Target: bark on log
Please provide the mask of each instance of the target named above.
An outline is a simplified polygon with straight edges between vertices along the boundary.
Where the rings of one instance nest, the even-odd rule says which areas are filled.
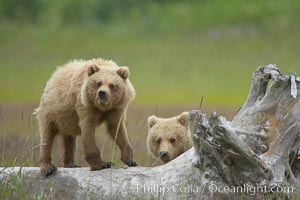
[[[287,75],[281,74],[275,65],[262,66],[254,73],[248,99],[230,123],[223,116],[218,117],[216,113],[212,113],[208,119],[201,111],[190,111],[189,116],[189,124],[193,139],[194,147],[174,160],[164,165],[152,168],[146,167],[138,167],[123,169],[107,169],[99,171],[91,171],[87,168],[69,169],[59,168],[56,174],[47,178],[40,177],[39,168],[0,168],[0,177],[1,189],[9,189],[23,185],[28,192],[30,197],[57,199],[186,199],[244,199],[300,198],[300,160],[297,155],[300,144],[300,80],[293,72]],[[10,197],[24,199],[16,193]]]

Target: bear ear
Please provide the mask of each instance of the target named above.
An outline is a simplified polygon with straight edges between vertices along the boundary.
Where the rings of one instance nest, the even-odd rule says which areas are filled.
[[[149,129],[153,127],[158,121],[158,118],[154,115],[150,116],[149,116],[147,121],[148,123],[148,127]]]
[[[129,74],[129,70],[128,67],[122,66],[124,67],[120,67],[117,71],[117,73],[121,78],[126,79],[128,78],[130,73]]]
[[[91,65],[88,67],[87,74],[88,72],[88,76],[90,76],[95,73],[99,71],[99,67],[96,65]]]
[[[177,121],[183,126],[188,127],[188,112],[184,112],[182,113],[177,117]]]

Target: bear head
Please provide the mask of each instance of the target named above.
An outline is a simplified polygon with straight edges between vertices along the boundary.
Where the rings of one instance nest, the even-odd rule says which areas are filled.
[[[188,127],[187,112],[183,112],[183,113],[175,117],[169,118],[159,118],[153,115],[153,116],[148,117],[148,127],[147,146],[149,153],[155,157],[160,159],[164,164],[175,158],[184,152],[190,147],[190,143],[191,139],[189,134]]]
[[[135,96],[134,88],[133,87],[129,80],[129,70],[127,67],[111,66],[99,66],[95,64],[90,64],[87,69],[88,78],[84,86],[84,92],[87,97],[88,101],[101,111],[106,111],[110,110],[114,108],[122,107],[126,107],[126,106]]]

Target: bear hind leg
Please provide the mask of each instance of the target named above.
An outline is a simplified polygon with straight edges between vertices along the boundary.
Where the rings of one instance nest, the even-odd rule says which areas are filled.
[[[40,171],[43,176],[48,176],[55,172],[57,168],[57,167],[52,164],[52,160],[51,155],[52,147],[54,140],[55,137],[57,133],[54,123],[48,123],[42,124],[44,123],[40,122],[39,127],[41,143],[40,146]]]

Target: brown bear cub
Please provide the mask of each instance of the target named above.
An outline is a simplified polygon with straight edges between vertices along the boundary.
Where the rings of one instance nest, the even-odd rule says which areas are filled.
[[[54,139],[58,135],[62,137],[63,157],[64,167],[70,168],[77,167],[74,162],[74,157],[76,145],[75,139],[80,134],[82,142],[86,160],[89,165],[91,170],[99,170],[111,167],[111,162],[105,162],[101,159],[100,152],[95,143],[95,128],[105,122],[109,134],[121,150],[121,160],[129,166],[135,166],[137,165],[133,158],[133,150],[128,139],[125,123],[127,109],[130,103],[135,97],[135,91],[129,79],[129,69],[126,67],[120,67],[113,61],[99,58],[85,61],[83,60],[76,60],[65,65],[57,69],[47,83],[39,106],[35,111],[38,120],[41,143],[40,150],[40,168],[41,174],[47,176],[53,173],[56,169],[51,160],[51,151]]]
[[[191,134],[188,127],[188,121],[187,117],[188,113],[184,112],[177,116],[170,118],[159,118],[153,115],[153,116],[148,117],[148,128],[147,147],[149,152],[153,157],[158,158],[164,163],[166,163],[172,160],[186,151],[192,147],[192,143]]]

